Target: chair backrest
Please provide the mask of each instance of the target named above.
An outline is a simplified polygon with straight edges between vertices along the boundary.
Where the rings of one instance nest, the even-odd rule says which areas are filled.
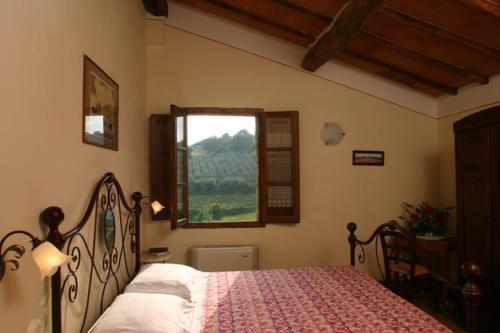
[[[384,278],[386,281],[390,280],[390,275],[391,265],[402,263],[407,264],[409,268],[409,278],[412,279],[415,277],[415,267],[419,262],[419,261],[416,251],[415,238],[405,229],[396,224],[391,221],[383,226],[383,227],[376,230],[381,244],[383,260],[384,260]]]
[[[364,246],[369,244],[375,240],[376,259],[380,273],[386,281],[390,278],[390,264],[401,262],[406,263],[410,265],[410,276],[412,279],[415,275],[415,265],[419,262],[416,251],[415,238],[404,228],[395,221],[391,220],[378,226],[372,234],[366,241],[362,241],[357,238],[354,233],[357,228],[356,223],[349,223],[347,227],[350,232],[349,239],[351,256],[350,257],[351,265],[354,266],[356,261],[355,254],[355,249],[359,246],[362,252],[358,257],[358,262],[363,263],[365,258]],[[380,254],[383,257],[384,267],[383,271],[380,265]],[[378,241],[383,249],[381,254],[379,253]]]

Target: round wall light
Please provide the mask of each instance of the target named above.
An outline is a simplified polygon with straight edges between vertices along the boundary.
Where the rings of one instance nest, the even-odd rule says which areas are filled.
[[[328,146],[334,146],[340,143],[345,135],[345,134],[342,128],[337,123],[333,122],[328,122],[326,123],[325,123],[320,132],[320,137],[323,143]]]

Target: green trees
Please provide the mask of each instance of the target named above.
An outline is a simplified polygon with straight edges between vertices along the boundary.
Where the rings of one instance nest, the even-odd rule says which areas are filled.
[[[193,194],[208,194],[212,193],[223,194],[248,193],[255,193],[256,183],[256,171],[257,167],[256,163],[255,137],[243,129],[232,137],[226,134],[219,138],[216,137],[208,138],[189,147],[188,166],[189,164],[189,191]]]
[[[256,183],[257,166],[255,136],[243,130],[232,136],[225,134],[220,137],[211,137],[197,143],[188,148],[188,160],[190,208],[189,212],[191,221],[206,221],[213,220],[220,221],[230,216],[234,216],[256,212]]]

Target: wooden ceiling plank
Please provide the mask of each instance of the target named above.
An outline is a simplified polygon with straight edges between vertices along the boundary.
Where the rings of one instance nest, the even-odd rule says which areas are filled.
[[[307,38],[310,40],[314,40],[314,37],[309,34],[309,33],[299,30],[293,28],[279,23],[266,18],[247,11],[229,4],[224,1],[220,0],[203,0],[203,1],[222,8],[240,15],[248,17],[254,20],[271,26],[286,32],[294,34],[298,36]]]
[[[360,31],[369,19],[378,9],[382,4],[384,0],[351,0],[342,9],[332,23],[319,37],[314,44],[310,46],[305,56],[302,61],[302,68],[311,71],[315,71],[329,60],[344,50],[352,36]]]
[[[167,0],[142,0],[145,9],[150,13],[155,16],[161,16],[168,17],[168,5]]]
[[[380,12],[391,16],[406,24],[407,24],[431,34],[453,41],[469,49],[487,56],[500,58],[500,50],[490,47],[474,40],[468,38],[424,20],[421,20],[417,18],[400,11],[387,6],[388,5],[384,5],[380,8]]]
[[[466,78],[469,78],[475,81],[486,85],[489,81],[489,77],[476,73],[474,73],[457,65],[451,64],[442,60],[433,57],[405,47],[397,44],[385,38],[366,31],[362,31],[361,36],[374,42],[383,47],[386,47],[395,51],[405,56],[416,60],[426,62],[434,66],[443,70],[449,71]]]
[[[369,64],[372,64],[378,67],[383,68],[388,71],[395,73],[406,80],[419,82],[421,84],[448,94],[455,95],[458,93],[458,89],[454,87],[449,86],[445,84],[439,83],[434,81],[420,76],[414,73],[411,73],[403,69],[397,67],[391,64],[386,63],[366,56],[357,52],[347,49],[341,53],[350,57],[355,58]]]
[[[484,13],[491,14],[489,15],[495,16],[500,19],[500,5],[491,1],[485,0],[455,0],[455,1],[476,9]]]
[[[297,11],[303,14],[311,16],[321,20],[329,24],[332,20],[332,18],[328,16],[322,14],[298,5],[287,0],[270,0],[290,9]]]

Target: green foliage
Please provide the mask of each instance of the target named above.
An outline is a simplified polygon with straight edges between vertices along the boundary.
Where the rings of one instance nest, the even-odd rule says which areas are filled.
[[[257,171],[255,136],[243,130],[233,136],[226,134],[218,138],[212,137],[199,142],[188,148],[189,218],[191,222],[250,220],[256,220],[256,172]]]
[[[219,204],[215,204],[210,207],[210,212],[212,216],[212,220],[218,221],[221,220],[221,219],[223,215],[223,211]]]
[[[256,221],[256,194],[235,194],[233,195],[190,195],[189,210],[189,218],[191,222],[225,221]]]
[[[207,155],[214,156],[218,154],[231,152],[235,152],[239,153],[244,152],[250,152],[255,151],[255,136],[247,131],[242,129],[241,131],[232,136],[226,133],[220,137],[211,137],[194,144],[189,147],[190,151],[201,150],[205,151]]]
[[[229,177],[223,178],[219,180],[215,178],[211,177],[212,178],[206,178],[196,179],[190,180],[189,185],[189,189],[190,193],[195,194],[211,194],[215,193],[224,194],[245,193],[249,194],[253,193],[255,194],[256,189],[256,185],[255,178],[250,178],[244,179],[241,177]]]
[[[257,168],[256,161],[255,136],[243,130],[233,136],[226,134],[219,138],[215,137],[209,138],[199,142],[189,147],[188,165],[189,179],[189,190],[191,194],[205,194],[214,193],[223,194],[246,193],[255,193],[256,183],[256,172]]]
[[[405,216],[401,216],[400,219],[404,221],[410,232],[416,235],[443,235],[447,228],[446,226],[449,216],[449,211],[454,207],[438,208],[434,208],[425,202],[415,206],[403,202],[402,205],[407,215]]]

